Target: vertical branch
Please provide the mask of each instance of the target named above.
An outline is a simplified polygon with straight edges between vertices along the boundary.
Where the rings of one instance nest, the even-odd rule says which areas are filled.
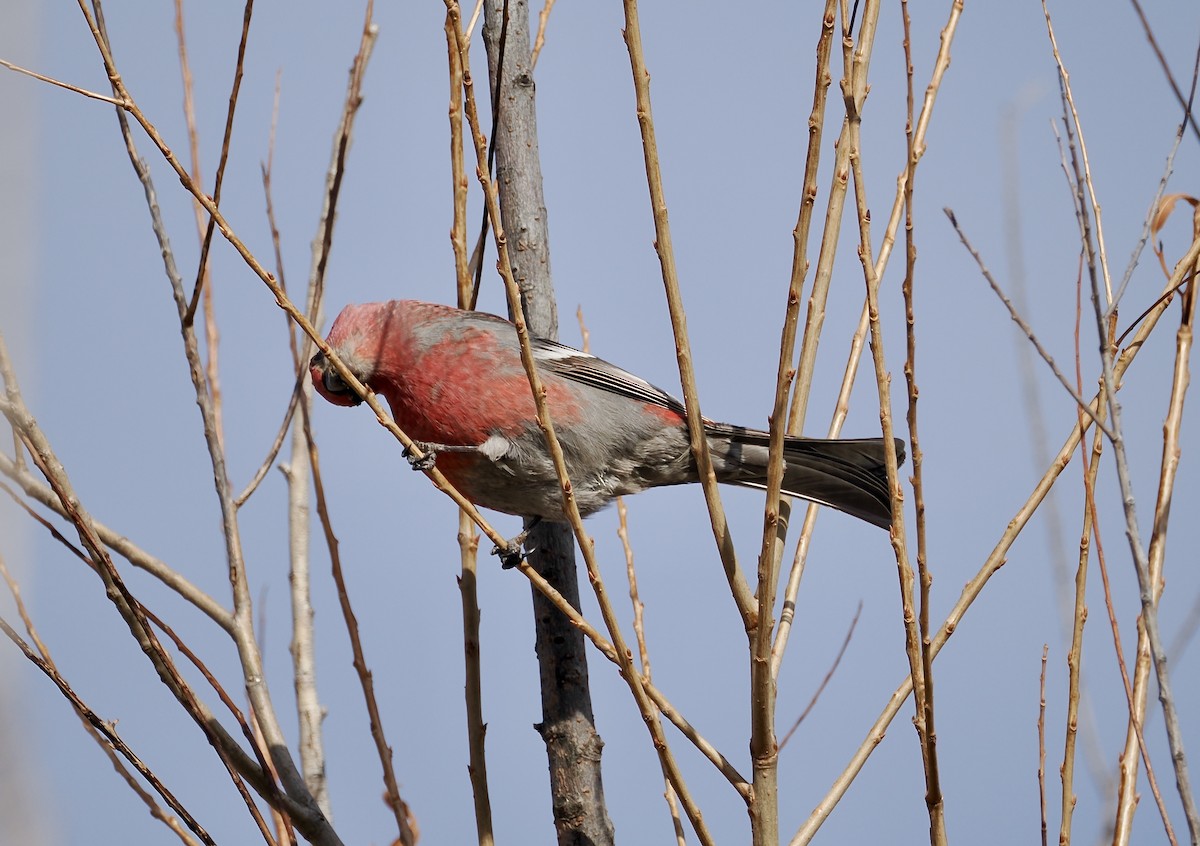
[[[1190,379],[1189,361],[1193,337],[1196,269],[1193,265],[1191,280],[1183,296],[1181,323],[1176,335],[1176,355],[1167,416],[1164,423],[1162,461],[1150,544],[1147,557],[1149,576],[1155,592],[1155,603],[1161,597],[1168,517],[1180,452],[1179,434],[1182,421],[1183,402]],[[1139,622],[1132,692],[1126,679],[1126,685],[1129,698],[1129,723],[1122,766],[1116,823],[1117,838],[1127,843],[1131,831],[1133,812],[1136,805],[1137,759],[1134,754],[1139,748],[1169,837],[1170,825],[1151,769],[1142,734],[1153,654],[1144,612]],[[1195,841],[1195,830],[1189,815],[1188,822]]]
[[[861,112],[867,93],[865,61],[858,50],[851,57],[847,48],[847,72],[843,90],[850,127],[850,155],[859,225],[859,251],[866,281],[871,347],[875,369],[887,465],[888,483],[892,493],[893,520],[891,538],[897,561],[905,632],[905,643],[913,685],[916,715],[914,722],[918,733],[926,779],[926,799],[930,820],[930,838],[932,844],[944,844],[946,840],[943,805],[936,751],[936,737],[932,722],[932,677],[925,671],[932,661],[928,646],[923,647],[915,603],[914,576],[908,555],[891,412],[890,377],[885,362],[878,301],[879,278],[871,256],[870,217],[861,162]],[[863,11],[862,38],[876,26],[879,4],[868,2]],[[911,152],[908,167],[912,167]]]
[[[310,576],[310,481],[319,485],[319,470],[315,465],[316,449],[309,424],[312,396],[311,380],[301,379],[299,400],[302,416],[292,424],[290,459],[283,469],[288,481],[289,580],[293,634],[291,650],[300,739],[299,750],[304,777],[312,794],[328,817],[330,810],[321,724],[325,716],[317,692]],[[361,88],[366,65],[369,60],[377,31],[372,19],[373,4],[368,2],[358,51],[352,63],[344,105],[332,145],[331,162],[327,172],[324,202],[313,244],[305,311],[315,325],[321,322],[325,270],[332,244],[337,202],[355,116],[362,101]],[[385,783],[403,840],[408,814],[392,784],[390,752],[384,761]],[[301,371],[310,349],[306,338],[299,344],[289,323],[289,336],[297,372]],[[339,581],[340,600],[348,607],[349,599]],[[365,660],[355,662],[365,667]]]
[[[625,555],[627,578],[629,585],[629,595],[633,613],[633,625],[638,648],[642,679],[648,684],[653,680],[644,627],[644,605],[640,599],[636,574],[634,554],[630,539],[628,525],[628,510],[622,497],[617,497],[616,502],[618,517],[618,534]],[[671,783],[669,773],[663,768],[664,791],[663,795],[668,807],[677,846],[684,846],[686,839],[676,800],[676,793]],[[579,316],[582,329],[582,315]],[[587,345],[585,339],[584,352]]]
[[[1039,761],[1037,773],[1040,803],[1041,837],[1042,846],[1048,846],[1048,830],[1046,814],[1045,771],[1045,686],[1048,646],[1044,644],[1043,649],[1039,687],[1039,711],[1037,724],[1038,728]]]
[[[945,842],[944,819],[937,762],[933,675],[929,612],[932,575],[928,567],[928,555],[923,477],[923,456],[918,428],[918,403],[919,391],[916,379],[916,342],[914,293],[916,251],[912,210],[917,158],[914,136],[914,105],[910,21],[907,0],[901,0],[903,26],[906,81],[906,128],[907,168],[904,183],[905,239],[905,275],[902,287],[905,311],[906,359],[904,366],[908,400],[907,423],[909,433],[912,473],[911,479],[916,515],[917,564],[919,586],[919,612],[918,625],[924,696],[917,698],[915,705],[919,713],[926,768],[927,800],[931,817],[931,841]],[[893,525],[899,520],[898,501],[893,498]],[[1038,726],[1044,737],[1044,715]],[[1043,710],[1045,655],[1043,655]],[[1045,833],[1043,788],[1043,841]]]
[[[643,150],[656,236],[654,246],[659,257],[676,346],[692,453],[703,489],[715,540],[732,594],[748,635],[751,639],[758,624],[756,602],[739,567],[720,496],[704,431],[688,337],[686,320],[675,263],[650,100],[649,75],[645,62],[636,0],[624,0],[625,24],[624,35],[630,57]]]
[[[1062,784],[1059,843],[1068,845],[1071,841],[1072,820],[1076,801],[1074,790],[1075,755],[1081,690],[1082,650],[1084,628],[1087,616],[1086,594],[1087,582],[1087,567],[1090,550],[1090,537],[1093,531],[1094,512],[1092,495],[1099,466],[1099,456],[1103,442],[1102,435],[1097,429],[1093,441],[1093,458],[1089,465],[1082,439],[1080,445],[1086,499],[1079,545],[1078,563],[1075,578],[1075,590],[1072,637],[1067,659],[1068,667],[1068,697],[1063,762],[1060,772]],[[1080,425],[1084,424],[1082,412],[1079,412]]]
[[[791,364],[795,346],[795,323],[804,280],[809,266],[807,247],[815,205],[818,173],[828,91],[831,83],[829,64],[832,48],[837,0],[826,0],[816,50],[813,102],[808,121],[809,137],[805,160],[803,185],[797,223],[793,231],[793,249],[779,373],[777,377],[777,404],[781,387],[786,401],[787,387],[796,382],[790,413],[786,414],[788,434],[800,434],[812,373],[811,367],[797,379],[798,370]],[[789,577],[789,588],[780,617],[778,633],[772,646],[771,675],[777,679],[782,654],[776,647],[785,644],[795,611],[795,598],[804,564],[798,557]],[[815,286],[809,299],[803,338],[805,344],[813,343],[818,338],[824,314],[824,299],[819,297]],[[779,522],[785,532],[790,519],[792,510],[791,498],[784,498],[779,504]],[[776,584],[783,547],[781,538],[775,551]],[[782,408],[773,411],[772,426],[776,425],[774,416],[783,416]],[[788,348],[786,363],[783,354],[785,344]],[[794,578],[795,590],[789,589]],[[786,382],[780,378],[786,372]],[[772,452],[771,467],[775,463]]]
[[[808,298],[806,318],[789,413],[789,433],[798,433],[803,429],[832,276],[832,269],[838,246],[848,180],[848,123],[844,117],[839,137],[834,146],[833,174],[826,203],[826,214],[812,287]],[[813,108],[809,116],[810,137],[800,218],[796,232],[791,278],[807,270],[807,239],[817,187],[816,183],[819,148],[820,133],[813,133],[823,127],[825,106],[831,80],[829,69],[833,40],[837,0],[826,0],[820,37],[817,44]]]
[[[210,264],[202,260],[198,273],[198,284],[203,288],[206,361],[206,375],[210,391],[214,398],[215,418],[218,438],[223,441],[223,426],[219,371],[219,336],[214,311]],[[192,179],[198,183],[202,183],[198,132],[194,108],[193,81],[189,63],[184,25],[183,0],[175,0],[175,23],[183,93],[183,107],[188,137]],[[192,203],[199,241],[206,255],[209,245],[204,241],[211,238],[211,230],[206,234],[205,214],[201,205],[193,199]],[[249,12],[247,8],[235,77],[235,94],[231,101],[227,133],[232,127],[232,109],[236,99],[236,87],[240,82],[246,35],[248,34]],[[219,201],[221,175],[218,175],[215,198]],[[228,153],[228,133],[222,153]]]
[[[460,509],[457,539],[460,547],[461,574],[458,580],[462,603],[464,638],[465,691],[470,777],[479,846],[492,846],[494,839],[485,749],[486,727],[483,717],[481,666],[480,621],[477,586],[477,558],[479,538],[468,514]],[[455,263],[458,307],[465,309],[472,308],[473,284],[466,248],[467,181],[465,170],[463,144],[463,58],[457,47],[456,21],[448,10],[445,26],[448,48],[450,92],[449,114],[453,209],[451,241]]]
[[[651,666],[644,628],[644,605],[640,599],[636,573],[634,553],[630,539],[628,523],[628,510],[623,497],[617,497],[615,501],[618,517],[618,536],[621,542],[625,558],[630,601],[633,614],[633,627],[637,644],[641,676],[646,685],[650,685],[652,678]],[[675,792],[665,767],[661,767],[665,785],[664,796],[671,818],[678,846],[683,846],[686,840]],[[582,340],[581,351],[590,354],[590,333],[585,324],[581,305],[576,311]]]
[[[289,460],[280,467],[287,481],[287,510],[289,573],[289,591],[292,619],[292,638],[290,646],[298,722],[300,763],[305,783],[326,816],[331,817],[322,733],[322,724],[325,714],[319,699],[317,683],[313,615],[311,600],[310,509],[310,482],[312,471],[305,429],[300,420],[293,420]],[[312,382],[306,379],[301,382],[299,402],[303,405],[305,417],[311,408]]]
[[[244,61],[254,0],[245,0],[242,29],[235,66],[235,72],[227,112],[221,150],[211,199],[213,206],[219,207],[225,170],[228,159],[235,111],[243,73]],[[201,245],[201,252],[197,270],[197,277],[186,313],[185,322],[191,326],[207,274],[207,262],[212,240],[215,233],[215,220],[210,216]]]
[[[495,186],[500,196],[500,220],[492,222],[498,243],[503,237],[518,248],[506,251],[521,302],[510,302],[510,314],[519,325],[524,320],[535,337],[558,338],[557,313],[550,264],[548,220],[544,201],[537,131],[535,88],[532,76],[528,4],[523,0],[488,0],[484,4],[484,36],[493,106],[493,142],[496,158]],[[600,760],[603,743],[595,729],[584,635],[537,590],[531,588],[541,685],[542,721],[536,726],[545,743],[549,762],[552,805],[559,842],[564,844],[582,838],[598,843],[612,843],[613,828],[605,806]],[[572,530],[563,523],[544,522],[533,528],[529,540],[529,564],[575,608],[581,608]]]
[[[393,752],[386,739],[371,672],[365,657],[356,616],[353,611],[343,572],[338,541],[334,533],[327,505],[320,467],[319,454],[312,432],[309,400],[301,403],[302,430],[307,451],[306,464],[310,468],[317,511],[330,555],[331,570],[351,646],[354,667],[358,676],[369,720],[369,728],[380,763],[385,790],[384,799],[396,821],[399,846],[413,846],[419,838],[419,831],[410,808],[400,794],[392,758]],[[366,68],[378,34],[378,27],[373,21],[373,0],[367,1],[358,51],[352,61],[342,115],[333,140],[330,167],[326,176],[325,199],[317,231],[312,243],[312,259],[307,296],[307,312],[313,322],[318,322],[323,298],[325,274],[331,250],[337,205],[351,139],[354,120],[362,101],[362,87]],[[297,365],[307,360],[310,349],[306,340]],[[307,332],[306,320],[293,315],[293,319]]]

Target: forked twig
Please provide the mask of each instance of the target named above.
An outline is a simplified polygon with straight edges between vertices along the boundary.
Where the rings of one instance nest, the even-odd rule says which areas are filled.
[[[48,84],[68,90],[86,97],[104,102],[120,107],[125,107],[124,101],[67,83],[22,67],[0,58],[0,65],[20,74],[25,75]]]

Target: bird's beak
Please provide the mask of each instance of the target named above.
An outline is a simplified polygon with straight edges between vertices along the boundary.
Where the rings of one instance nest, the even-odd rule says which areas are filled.
[[[315,388],[327,399],[336,404],[348,406],[357,406],[363,401],[330,365],[328,359],[322,352],[317,352],[310,361],[310,374]]]

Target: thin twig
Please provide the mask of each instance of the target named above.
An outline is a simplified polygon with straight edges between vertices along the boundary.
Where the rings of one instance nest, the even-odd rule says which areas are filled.
[[[462,603],[464,646],[465,695],[469,761],[468,771],[472,789],[478,846],[492,846],[495,840],[487,772],[486,747],[486,725],[483,718],[480,619],[477,584],[477,561],[479,538],[466,512],[460,510],[457,537],[460,549],[461,573],[458,580]],[[453,213],[450,237],[455,264],[457,303],[461,309],[472,308],[473,284],[466,248],[467,182],[464,159],[463,116],[463,62],[455,32],[456,22],[448,11],[444,27],[447,40],[449,76],[449,115]]]
[[[843,641],[833,662],[807,704],[788,731],[784,735],[779,743],[779,749],[781,753],[786,745],[819,700],[828,683],[832,680],[851,641],[863,607],[863,603],[860,599]]]
[[[1110,311],[1114,304],[1113,290],[1107,257],[1106,241],[1103,235],[1103,227],[1100,203],[1094,187],[1086,143],[1082,134],[1082,128],[1071,90],[1069,76],[1060,56],[1047,5],[1044,0],[1042,4],[1050,43],[1058,70],[1061,91],[1070,120],[1064,120],[1070,142],[1072,122],[1078,137],[1078,151],[1083,171],[1076,174],[1077,189],[1080,193],[1078,201],[1081,213],[1085,205],[1091,208],[1092,215],[1081,214],[1079,221],[1083,231],[1081,240],[1086,244],[1092,244],[1090,233],[1093,220],[1096,235],[1094,248],[1098,256],[1105,294],[1106,309]],[[1076,146],[1072,140],[1070,146],[1074,157]],[[1083,194],[1084,185],[1087,189],[1086,198]]]
[[[1060,772],[1062,787],[1060,809],[1060,844],[1070,844],[1072,824],[1076,800],[1074,789],[1075,755],[1081,687],[1083,633],[1087,617],[1086,593],[1088,564],[1094,513],[1090,501],[1085,504],[1075,579],[1075,594],[1073,608],[1072,638],[1067,657],[1068,671],[1068,693],[1063,760]],[[1080,440],[1081,463],[1085,488],[1093,490],[1099,462],[1094,460],[1089,468],[1085,445]],[[1094,437],[1093,449],[1097,454],[1103,445],[1102,435],[1097,431]],[[1080,413],[1080,425],[1084,421]]]
[[[458,579],[462,602],[464,643],[465,689],[469,760],[468,772],[472,789],[478,843],[482,846],[491,846],[494,842],[494,836],[486,760],[486,724],[483,719],[480,626],[480,615],[477,586],[477,558],[479,538],[468,516],[460,510],[458,538],[460,548],[461,574]]]
[[[923,700],[915,703],[922,712],[923,741],[928,745],[927,788],[926,800],[931,812],[931,843],[945,842],[943,802],[937,768],[935,711],[929,612],[931,603],[932,574],[929,568],[923,476],[923,454],[918,424],[918,387],[916,379],[916,336],[914,300],[914,282],[917,253],[912,210],[917,161],[913,131],[914,110],[913,69],[911,50],[911,24],[907,0],[901,0],[906,75],[906,145],[908,153],[908,167],[904,187],[905,237],[905,275],[901,286],[905,310],[906,355],[904,370],[908,401],[906,419],[911,450],[912,486],[916,518],[917,574],[919,595],[918,624],[922,670],[925,680]]]
[[[156,775],[125,743],[116,732],[113,723],[102,719],[84,703],[52,665],[37,654],[4,619],[0,616],[0,630],[21,650],[25,657],[41,670],[56,686],[80,716],[111,745],[114,750],[126,759],[163,799],[203,843],[215,846],[215,842]]]
[[[84,729],[103,751],[115,771],[145,804],[152,817],[161,821],[176,835],[185,846],[195,846],[197,841],[186,830],[178,817],[165,812],[151,793],[147,791],[126,767],[112,745],[88,720],[85,714],[76,711]],[[24,627],[38,654],[51,668],[58,670],[46,645],[39,636],[22,598],[19,586],[8,570],[4,558],[0,555],[0,575],[6,583]]]
[[[618,516],[618,537],[621,542],[625,559],[630,601],[633,614],[633,627],[638,648],[640,671],[645,682],[649,683],[653,679],[644,626],[644,605],[640,599],[636,572],[634,552],[630,539],[628,523],[628,510],[623,497],[617,497],[615,502]],[[663,795],[668,807],[677,844],[683,844],[686,840],[675,792],[668,774],[664,769],[663,776],[665,786]],[[578,306],[576,311],[581,337],[581,351],[590,353],[590,333],[585,323],[582,306]]]
[[[550,14],[556,0],[544,0],[544,4],[539,16],[538,28],[531,55],[531,68],[536,66],[537,61],[545,42],[545,34]]]
[[[629,595],[633,613],[633,626],[638,647],[640,671],[645,681],[650,683],[652,674],[644,626],[644,604],[640,599],[637,580],[634,554],[630,538],[628,524],[628,510],[623,497],[617,497],[616,502],[618,517],[618,536],[621,542],[626,562],[626,572],[629,585]],[[677,844],[683,844],[686,838],[676,799],[676,794],[670,782],[668,774],[664,771],[663,776],[665,786],[663,795],[667,804]],[[583,340],[582,349],[587,353],[589,334],[583,322],[582,308],[577,311]]]
[[[1180,146],[1185,130],[1185,124],[1181,122],[1177,130],[1169,152],[1166,158],[1163,172],[1154,196],[1150,203],[1141,234],[1133,250],[1121,283],[1115,296],[1115,303],[1120,303],[1130,282],[1143,250],[1150,236],[1154,219],[1158,211],[1173,169],[1175,156]],[[1200,44],[1198,44],[1192,82],[1192,95],[1194,95],[1200,72]],[[1118,339],[1119,344],[1127,332],[1133,330],[1131,325]],[[1191,97],[1189,97],[1187,114],[1191,115]]]
[[[1073,606],[1071,642],[1067,657],[1068,669],[1068,704],[1065,725],[1064,754],[1060,774],[1062,784],[1059,844],[1069,844],[1076,801],[1074,789],[1075,754],[1082,684],[1082,652],[1084,628],[1087,616],[1086,594],[1090,541],[1097,513],[1094,507],[1095,483],[1099,468],[1099,459],[1104,443],[1103,435],[1098,429],[1093,436],[1093,460],[1089,463],[1086,448],[1081,438],[1079,446],[1085,499],[1076,573],[1074,582],[1075,594]],[[1082,390],[1082,358],[1080,350],[1080,336],[1082,288],[1082,265],[1076,281],[1076,297],[1073,341],[1077,390]],[[1112,617],[1114,638],[1118,645],[1118,659],[1123,663],[1115,627],[1115,618]],[[1081,409],[1077,414],[1079,427],[1084,427],[1084,417]],[[1100,548],[1100,533],[1096,531],[1097,547]],[[1098,413],[1104,414],[1102,405]]]
[[[206,348],[207,356],[205,372],[213,398],[218,440],[223,440],[223,412],[220,389],[218,360],[219,340],[214,311],[210,266],[205,259],[211,243],[211,222],[206,224],[203,208],[193,200],[192,205],[202,256],[198,271],[198,285],[203,287]],[[198,133],[194,107],[193,80],[188,58],[184,25],[183,0],[175,0],[175,26],[183,90],[183,106],[189,144],[192,177],[198,183],[202,183]],[[240,80],[245,41],[248,32],[249,12],[247,8],[235,76],[235,96],[231,99],[227,121],[222,164],[227,156],[236,92]],[[218,174],[218,193],[222,175]],[[219,193],[215,201],[219,202]]]
[[[1040,342],[1030,326],[1016,310],[1011,301],[1003,291],[960,226],[953,211],[947,206],[944,211],[963,244],[975,261],[986,281],[1005,306],[1011,318],[1031,342],[1038,353],[1050,368],[1054,376],[1075,401],[1080,409],[1091,417],[1091,421],[1096,424],[1107,437],[1112,438],[1114,433],[1102,420],[1093,414],[1088,405],[1062,373],[1053,358]]]
[[[1048,829],[1046,811],[1045,771],[1045,710],[1046,704],[1045,687],[1048,645],[1044,643],[1041,664],[1041,669],[1039,687],[1039,708],[1037,724],[1039,752],[1039,762],[1037,771],[1040,805],[1041,837],[1042,846],[1048,846]]]
[[[89,98],[99,100],[120,107],[125,107],[125,102],[119,99],[88,90],[41,74],[14,64],[0,58],[0,65],[13,71],[52,85],[77,93]]]
[[[264,459],[244,489],[234,500],[235,507],[241,508],[254,493],[275,462],[291,424],[300,399],[305,395],[305,380],[307,368],[298,371],[290,399],[280,426]]]
[[[235,64],[233,84],[229,98],[221,149],[212,196],[212,204],[219,207],[225,170],[228,160],[235,113],[243,74],[245,54],[253,9],[254,0],[245,0],[242,27]],[[194,317],[207,274],[207,261],[215,228],[214,220],[210,217],[202,243],[196,278],[192,294],[183,322],[190,327]]]
[[[863,267],[867,296],[872,357],[874,365],[893,519],[890,534],[897,564],[905,634],[905,647],[913,683],[916,715],[914,721],[920,744],[926,784],[926,801],[930,822],[930,843],[939,846],[946,843],[943,797],[941,791],[933,716],[932,676],[925,672],[932,662],[922,638],[917,618],[914,573],[908,558],[906,531],[903,515],[903,495],[898,476],[898,460],[892,424],[890,378],[886,365],[878,302],[879,279],[871,255],[870,215],[861,158],[861,110],[866,98],[867,86],[862,61],[857,53],[846,59],[849,83],[844,92],[850,130],[850,157],[859,227],[859,256]],[[868,2],[864,9],[861,37],[876,26],[879,4]]]
[[[640,129],[655,230],[654,246],[659,258],[675,342],[686,411],[691,451],[703,489],[715,541],[733,597],[748,635],[752,637],[758,623],[754,597],[738,564],[705,436],[679,280],[676,268],[649,93],[649,73],[646,67],[636,0],[624,0],[625,23],[624,36],[630,57],[637,106],[636,113]]]
[[[96,534],[106,546],[130,562],[133,566],[146,571],[206,615],[227,633],[233,626],[231,614],[214,599],[165,562],[143,550],[122,534],[97,521],[92,521]],[[52,488],[38,481],[28,469],[20,467],[6,456],[0,454],[0,473],[12,479],[32,499],[53,510],[61,516],[69,519],[67,509],[57,498]],[[7,485],[0,483],[0,489],[4,490],[35,519],[40,519]]]
[[[1184,109],[1184,119],[1183,124],[1191,127],[1198,140],[1200,140],[1200,128],[1191,109],[1191,96],[1185,98],[1178,85],[1167,61],[1154,35],[1144,11],[1138,0],[1130,0],[1143,27],[1147,39],[1167,79],[1169,85],[1178,102]],[[1197,58],[1200,62],[1200,45],[1198,45]],[[1193,94],[1195,83],[1195,75],[1193,81]]]

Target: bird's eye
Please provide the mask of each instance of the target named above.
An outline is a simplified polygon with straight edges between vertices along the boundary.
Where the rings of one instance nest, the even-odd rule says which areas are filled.
[[[331,368],[325,371],[322,378],[324,388],[332,394],[348,394],[352,392],[349,386],[335,370]]]

